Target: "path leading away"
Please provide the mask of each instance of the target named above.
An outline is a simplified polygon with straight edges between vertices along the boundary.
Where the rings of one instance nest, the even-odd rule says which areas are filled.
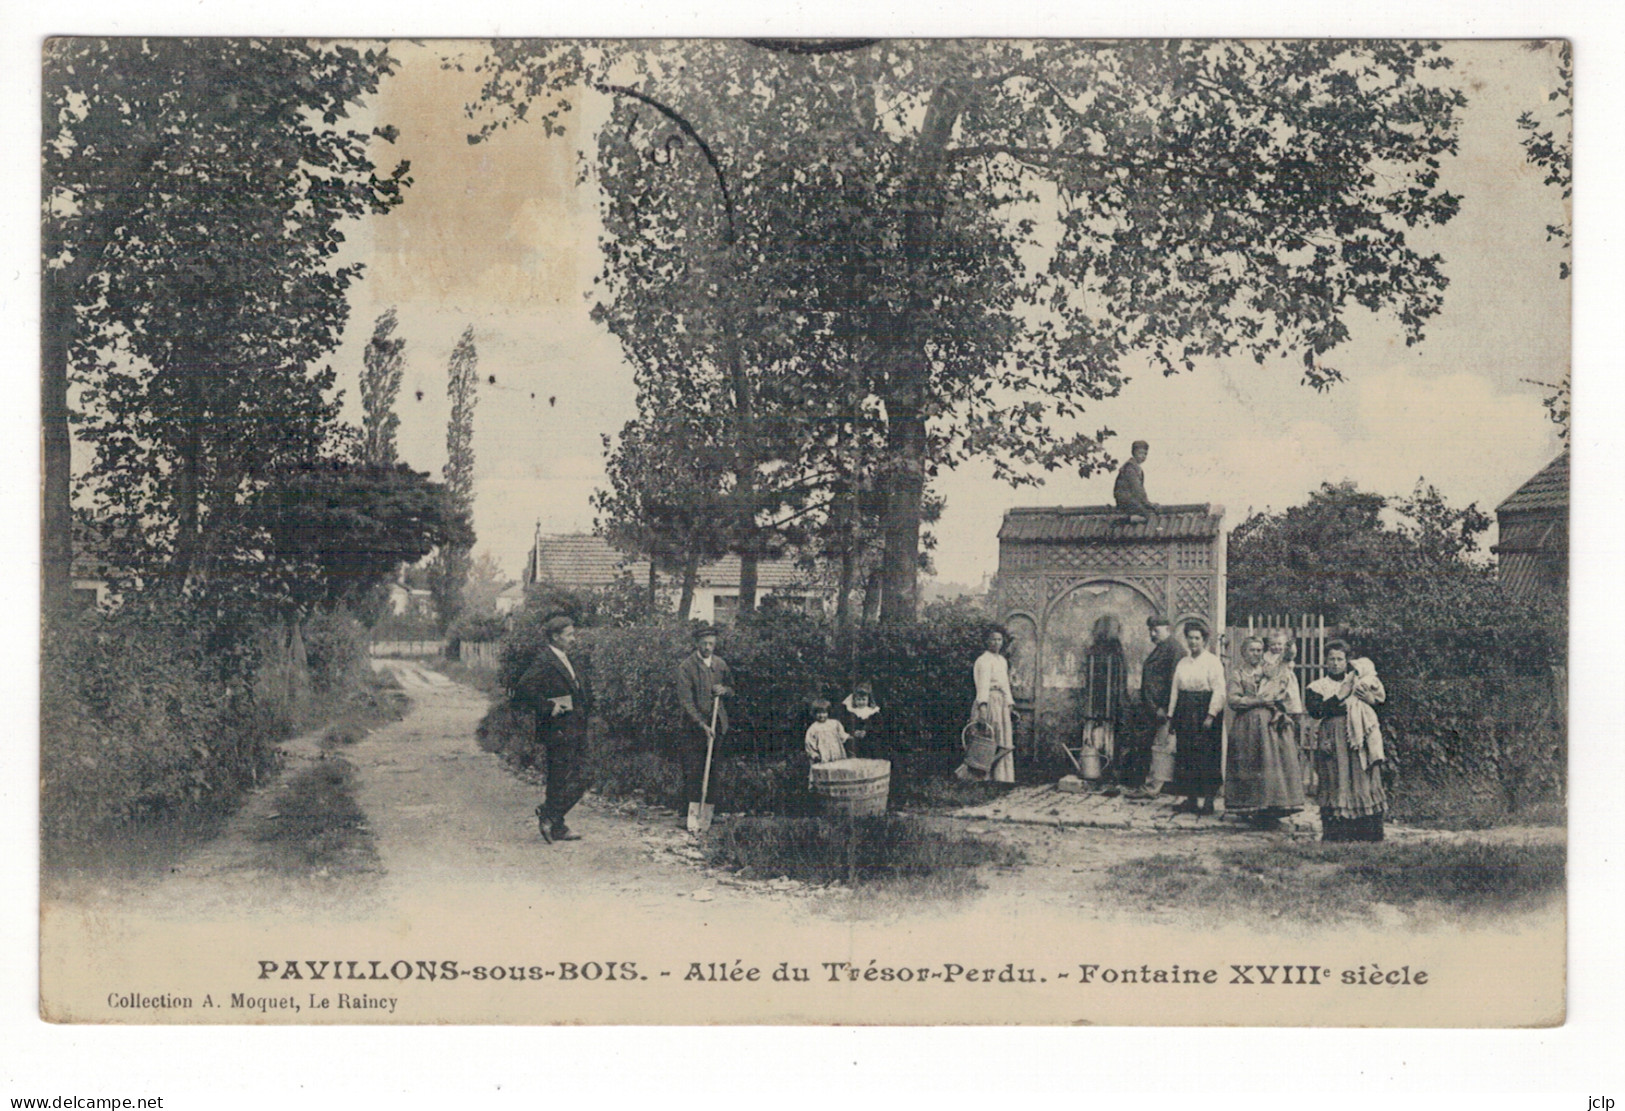
[[[1199,998],[1144,997],[1101,1012],[1088,996],[1041,984],[1021,992],[970,996],[935,974],[928,989],[885,991],[825,974],[829,967],[1033,968],[1058,976],[1084,959],[1140,963],[1161,954],[1214,965],[1255,957],[1260,934],[1243,923],[1200,926],[1180,908],[1148,917],[1113,890],[1112,865],[1171,852],[1206,857],[1248,836],[1213,822],[1187,832],[1149,815],[1124,827],[1107,819],[1117,800],[1065,798],[1048,789],[1016,791],[985,812],[925,820],[1020,846],[1027,863],[982,869],[982,890],[956,897],[810,886],[781,878],[752,881],[712,872],[671,811],[587,797],[569,819],[583,839],[553,846],[540,842],[533,813],[540,792],[474,742],[489,698],[409,661],[382,661],[414,701],[408,716],[350,744],[309,736],[287,743],[283,774],[251,795],[217,838],[179,858],[163,875],[52,891],[42,902],[41,984],[48,1018],[93,1021],[681,1022],[850,1021],[1203,1022],[1213,1018]],[[1561,910],[1497,943],[1561,988]],[[1407,933],[1402,959],[1444,971],[1462,963],[1460,922],[1442,922]],[[286,968],[316,960],[383,969],[364,985],[302,982]],[[1308,996],[1287,1006],[1227,1012],[1229,1021],[1317,1022],[1317,1007]],[[1307,960],[1371,945],[1373,925],[1348,923],[1346,943],[1322,932]],[[120,998],[193,999],[190,1009],[121,1011]],[[785,961],[815,973],[802,989],[778,989],[770,976]],[[567,970],[613,964],[624,975],[614,983],[566,980]],[[312,1014],[318,997],[365,1002],[360,1014]],[[344,820],[307,838],[313,798]],[[724,989],[717,970],[759,969],[754,988]],[[464,971],[453,983],[426,981],[421,971],[449,961]],[[1492,1023],[1498,1013],[1472,1004],[1456,1020]],[[1375,1003],[1347,1021],[1391,1021]],[[253,1009],[255,1000],[289,999],[288,1012]],[[504,970],[503,978],[471,975],[475,968]],[[637,985],[621,987],[630,961]]]

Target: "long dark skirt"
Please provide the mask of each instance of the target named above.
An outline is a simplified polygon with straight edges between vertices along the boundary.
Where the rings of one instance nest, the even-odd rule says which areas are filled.
[[[1272,712],[1267,706],[1238,712],[1231,722],[1224,789],[1227,812],[1251,812],[1260,817],[1271,817],[1294,813],[1303,807],[1305,800],[1297,742],[1291,730],[1272,727]]]
[[[1211,699],[1211,691],[1179,691],[1172,722],[1172,731],[1176,739],[1175,774],[1173,781],[1164,789],[1167,794],[1209,797],[1219,794],[1223,784],[1222,753],[1222,715],[1216,715],[1212,725],[1207,727],[1203,725]]]

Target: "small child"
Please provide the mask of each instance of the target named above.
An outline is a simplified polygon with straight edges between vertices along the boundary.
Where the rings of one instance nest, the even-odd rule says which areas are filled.
[[[819,698],[812,703],[815,720],[808,728],[805,737],[806,752],[813,763],[818,764],[846,759],[845,743],[849,738],[843,725],[829,716],[830,704],[827,699]]]

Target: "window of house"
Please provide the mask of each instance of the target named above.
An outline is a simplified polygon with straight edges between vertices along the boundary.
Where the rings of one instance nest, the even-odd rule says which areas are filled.
[[[737,594],[733,595],[716,595],[713,599],[713,624],[732,624],[737,620],[739,609],[739,599]]]

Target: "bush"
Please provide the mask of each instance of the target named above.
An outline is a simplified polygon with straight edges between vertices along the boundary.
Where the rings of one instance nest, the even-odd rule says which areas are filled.
[[[507,622],[505,618],[493,615],[477,616],[464,615],[456,619],[447,630],[448,652],[454,655],[463,641],[478,642],[498,641],[507,630]]]
[[[145,615],[106,616],[94,614],[48,629],[42,641],[41,708],[42,833],[48,843],[82,840],[141,816],[185,806],[204,804],[230,796],[274,765],[277,722],[241,685],[229,685],[213,676],[201,632]]]
[[[813,818],[744,818],[714,826],[706,850],[709,865],[734,870],[751,878],[770,879],[783,876],[815,884],[844,883],[852,887],[900,884],[919,888],[927,880],[933,894],[962,894],[978,888],[973,869],[986,864],[1012,865],[1023,861],[1021,850],[959,833],[948,833],[928,827],[918,819],[890,815],[855,819]]]
[[[365,631],[344,612],[314,615],[304,626],[305,669],[300,667],[286,628],[190,611],[173,600],[150,605],[137,597],[116,613],[91,612],[53,624],[42,638],[41,697],[41,824],[46,848],[91,840],[136,820],[200,811],[219,812],[276,766],[278,740],[313,723],[311,713],[341,707],[350,714],[372,715],[386,699],[369,691]]]
[[[1508,813],[1519,813],[1532,802],[1562,798],[1566,779],[1566,721],[1563,664],[1565,647],[1556,631],[1529,627],[1440,630],[1355,630],[1351,638],[1356,651],[1374,660],[1389,697],[1379,711],[1397,791],[1430,790],[1454,783],[1495,793]]]
[[[307,662],[313,687],[320,693],[355,690],[362,685],[370,671],[369,647],[370,639],[365,627],[341,607],[334,611],[319,611],[304,622],[302,630]]]

